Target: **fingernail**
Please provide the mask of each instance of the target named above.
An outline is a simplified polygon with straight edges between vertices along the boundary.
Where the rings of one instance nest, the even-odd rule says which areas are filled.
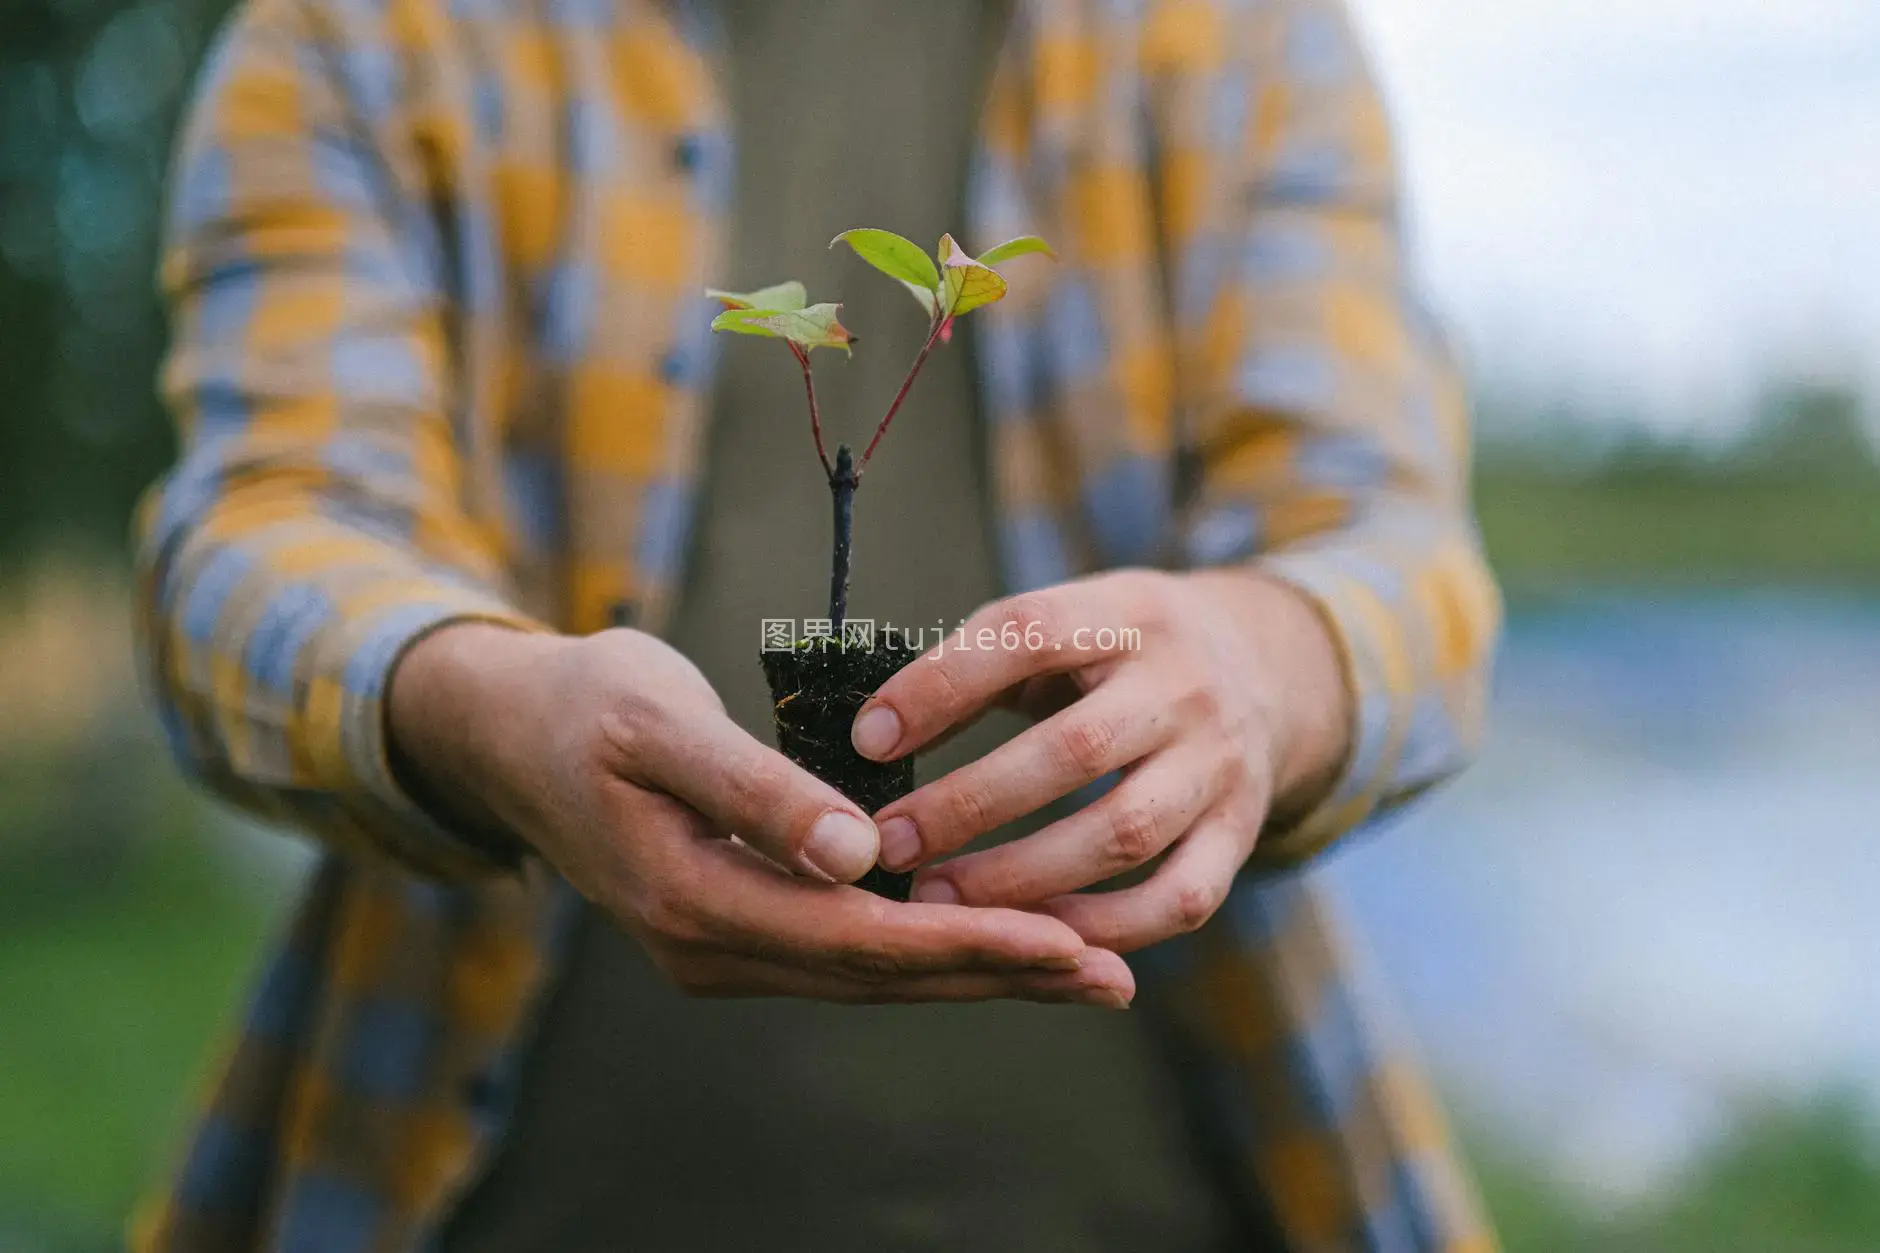
[[[882,865],[891,870],[903,870],[913,867],[921,854],[921,844],[917,829],[913,820],[904,816],[895,816],[878,825]]]
[[[813,826],[800,856],[812,872],[836,882],[854,882],[875,864],[878,850],[877,836],[871,824],[845,811],[831,810],[822,815]]]
[[[902,735],[901,721],[894,709],[883,704],[876,704],[866,709],[859,715],[852,728],[852,745],[862,756],[874,759],[883,759],[894,749]]]
[[[1130,1004],[1129,998],[1116,989],[1101,988],[1091,990],[1088,996],[1088,1003],[1100,1008],[1115,1010],[1126,1010]]]
[[[919,903],[950,905],[960,903],[960,894],[955,886],[945,878],[933,878],[917,883],[913,891],[913,900]]]

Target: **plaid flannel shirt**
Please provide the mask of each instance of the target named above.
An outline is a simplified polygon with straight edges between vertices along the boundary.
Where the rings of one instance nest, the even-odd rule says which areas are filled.
[[[506,865],[438,824],[401,791],[387,764],[382,695],[400,650],[438,623],[471,617],[590,633],[626,612],[660,630],[686,549],[712,361],[702,287],[716,279],[732,158],[708,22],[679,0],[248,0],[208,63],[176,168],[164,276],[176,334],[164,384],[184,432],[185,455],[143,512],[140,577],[142,647],[168,735],[191,773],[247,809],[317,835],[327,855],[238,1032],[174,1183],[136,1225],[136,1246],[154,1253],[387,1253],[426,1247],[500,1138],[529,1026],[554,972],[571,907],[566,886],[540,864]],[[1460,767],[1477,737],[1498,605],[1466,508],[1466,408],[1436,334],[1406,290],[1386,122],[1338,0],[1022,0],[992,88],[972,184],[971,241],[1039,230],[1062,254],[986,315],[981,364],[1006,580],[1021,589],[1118,563],[1254,564],[1306,590],[1336,635],[1356,707],[1353,748],[1333,794],[1296,829],[1273,832],[1214,921],[1143,956],[1145,994],[1184,1048],[1197,1112],[1297,1250],[1481,1250],[1493,1246],[1435,1110],[1309,875],[1284,869]]]

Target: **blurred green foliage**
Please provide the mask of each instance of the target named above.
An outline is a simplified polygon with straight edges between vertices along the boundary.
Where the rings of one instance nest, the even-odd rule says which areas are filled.
[[[205,803],[190,795],[152,743],[103,753],[0,763],[0,1113],[0,1249],[8,1253],[84,1253],[116,1247],[132,1198],[149,1185],[179,1142],[217,1033],[232,1020],[286,886],[253,860],[231,859],[204,835],[213,826]]]
[[[171,439],[154,397],[153,380],[162,342],[162,323],[152,287],[162,189],[171,137],[194,67],[228,5],[227,0],[9,0],[0,6],[0,372],[8,417],[0,426],[0,570],[44,543],[117,551],[133,500],[171,455]]]
[[[1506,401],[1483,404],[1484,439],[1476,477],[1476,503],[1493,564],[1510,592],[1594,586],[1649,588],[1789,584],[1880,588],[1880,466],[1867,433],[1865,397],[1849,385],[1784,380],[1771,386],[1746,429],[1732,441],[1650,438],[1617,420],[1598,426],[1585,413],[1544,409],[1509,412]]]
[[[1661,1195],[1604,1214],[1547,1177],[1543,1169],[1522,1155],[1478,1146],[1473,1160],[1510,1253],[1870,1253],[1880,1246],[1880,1153],[1871,1108],[1855,1093],[1829,1091],[1802,1103],[1761,1105],[1743,1110],[1735,1126]]]

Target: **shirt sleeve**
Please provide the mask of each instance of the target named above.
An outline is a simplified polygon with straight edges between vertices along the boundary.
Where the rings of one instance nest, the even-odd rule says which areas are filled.
[[[292,0],[256,0],[236,17],[207,64],[173,175],[162,280],[174,332],[163,385],[183,443],[180,464],[146,499],[139,520],[139,633],[141,658],[170,742],[188,772],[256,815],[301,826],[346,853],[389,857],[427,876],[460,877],[496,870],[514,858],[485,841],[444,830],[402,790],[389,765],[383,702],[391,669],[410,643],[444,623],[474,618],[539,629],[502,594],[494,537],[470,518],[452,426],[441,279],[371,137],[385,127],[344,90],[308,8]]]
[[[1189,559],[1204,566],[1244,561],[1305,593],[1337,642],[1352,701],[1351,747],[1331,794],[1301,820],[1263,835],[1256,864],[1300,862],[1377,813],[1402,804],[1467,764],[1483,735],[1486,679],[1502,612],[1468,502],[1469,422],[1465,397],[1443,337],[1416,297],[1403,255],[1390,136],[1375,85],[1341,0],[1277,0],[1258,6],[1161,5],[1149,55],[1164,58],[1160,90],[1164,217],[1170,229],[1181,337],[1177,369],[1189,394],[1197,482],[1186,538]],[[1214,20],[1191,20],[1206,7]]]

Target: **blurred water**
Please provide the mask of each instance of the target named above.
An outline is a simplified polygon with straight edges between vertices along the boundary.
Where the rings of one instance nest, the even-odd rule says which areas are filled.
[[[1735,1097],[1770,1089],[1800,1091],[1851,1080],[1880,1100],[1880,840],[1880,601],[1748,594],[1675,600],[1581,600],[1515,613],[1499,667],[1494,739],[1480,766],[1452,788],[1338,858],[1330,874],[1348,894],[1430,1057],[1470,1107],[1553,1157],[1564,1175],[1600,1192],[1644,1190],[1701,1142]]]

